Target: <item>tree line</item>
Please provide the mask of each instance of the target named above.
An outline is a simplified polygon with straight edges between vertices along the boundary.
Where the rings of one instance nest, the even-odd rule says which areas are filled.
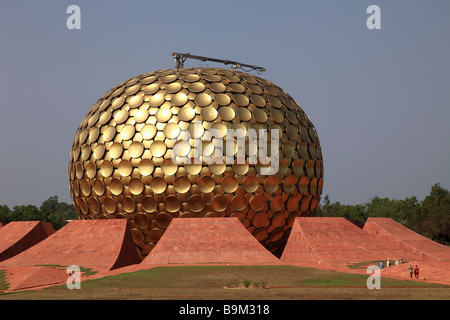
[[[16,206],[11,210],[7,205],[0,205],[0,222],[7,223],[13,221],[34,221],[51,222],[53,225],[55,230],[57,230],[64,226],[67,222],[67,220],[73,220],[77,218],[73,205],[63,202],[59,202],[58,196],[52,196],[43,202],[39,208],[34,205],[24,205]]]
[[[403,200],[397,200],[375,196],[367,203],[355,205],[344,205],[339,202],[331,203],[328,195],[325,196],[323,202],[319,207],[315,216],[330,217],[343,217],[349,219],[355,219],[363,223],[370,217],[387,217],[418,233],[442,244],[446,244],[450,243],[450,192],[438,183],[431,187],[430,195],[427,195],[423,201],[418,201],[416,197],[407,198]]]
[[[355,205],[344,205],[339,202],[331,203],[328,195],[325,195],[323,202],[319,207],[315,216],[330,217],[343,217],[349,219],[355,219],[363,223],[370,217],[387,217],[392,219],[412,230],[435,241],[443,244],[450,243],[450,192],[438,183],[431,187],[430,193],[424,200],[419,202],[416,197],[407,198],[403,200],[397,200],[386,198],[381,198],[376,196],[367,203]],[[13,221],[36,221],[51,222],[56,230],[60,229],[69,220],[77,219],[73,205],[58,201],[58,196],[53,196],[43,202],[39,208],[33,205],[27,205],[15,206],[12,210],[5,205],[0,205],[0,222],[7,223]]]

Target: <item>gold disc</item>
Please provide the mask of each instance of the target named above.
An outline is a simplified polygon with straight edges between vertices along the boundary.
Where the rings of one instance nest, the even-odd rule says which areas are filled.
[[[188,90],[195,93],[199,93],[204,91],[205,89],[205,85],[203,83],[199,82],[193,82],[195,83],[190,83],[188,87]]]
[[[172,105],[178,107],[185,105],[188,102],[188,98],[186,94],[182,92],[178,92],[180,93],[176,93],[173,97],[172,95],[171,101]]]
[[[162,161],[161,166],[162,172],[166,175],[173,175],[177,172],[178,168],[178,164],[174,163],[174,161],[170,158],[169,158]]]
[[[131,197],[125,197],[121,200],[120,204],[121,202],[122,209],[127,213],[131,213],[135,211],[136,205],[134,201]]]
[[[143,214],[139,213],[134,216],[133,220],[139,228],[144,229],[148,228],[148,225],[149,227],[151,221],[150,221],[149,217],[145,214]]]
[[[156,119],[160,122],[166,122],[171,119],[172,115],[171,109],[164,108],[160,108],[156,113]]]
[[[240,211],[244,209],[247,205],[248,204],[247,200],[244,195],[238,194],[233,197],[231,203],[232,206],[235,210]]]
[[[119,174],[124,177],[129,176],[130,176],[133,170],[133,164],[129,161],[124,159],[119,163],[118,170]]]
[[[110,177],[112,175],[114,168],[113,163],[108,160],[103,160],[102,164],[100,166],[100,172],[103,177],[106,178]]]
[[[155,141],[151,144],[150,149],[150,151],[153,157],[161,157],[166,153],[167,147],[165,143],[161,141]]]
[[[211,106],[207,106],[209,107],[204,107],[201,111],[201,115],[205,121],[213,121],[217,119],[218,114],[217,110],[213,107]]]
[[[139,195],[143,192],[144,188],[144,185],[141,179],[137,178],[134,178],[130,180],[129,184],[129,188],[130,192],[134,195]]]
[[[179,176],[177,177],[176,177],[173,183],[174,188],[177,193],[184,193],[188,192],[191,186],[191,184],[188,178],[184,176]]]
[[[270,193],[274,193],[278,188],[278,181],[276,177],[277,176],[267,176],[267,177],[264,182],[264,188],[266,192]]]
[[[123,191],[124,187],[120,179],[114,178],[113,178],[109,184],[110,189],[113,195],[120,195]]]
[[[199,106],[203,106],[201,107],[207,106],[211,103],[212,99],[211,99],[210,95],[209,95],[205,93],[199,93],[201,94],[197,94],[194,101]]]
[[[138,107],[142,104],[144,100],[143,95],[135,95],[127,101],[130,108],[134,108]]]
[[[209,176],[204,176],[200,178],[197,183],[199,190],[204,193],[208,193],[213,191],[215,186],[215,184],[214,179],[213,179]]]
[[[255,176],[247,176],[243,181],[243,186],[246,192],[252,193],[256,191],[259,185],[258,181]]]
[[[151,213],[156,211],[158,203],[157,202],[153,197],[147,196],[143,198],[142,203],[142,207],[146,212]]]
[[[231,193],[235,192],[238,187],[238,183],[237,179],[233,176],[227,176],[222,179],[221,184],[222,189],[227,193]]]
[[[116,134],[116,128],[112,126],[110,126],[106,128],[103,133],[103,137],[105,141],[105,142],[109,142],[109,141],[113,140],[113,139]]]
[[[112,144],[109,151],[110,154],[113,159],[119,159],[123,152],[123,146],[121,143],[117,142],[116,142]]]
[[[133,137],[135,133],[135,129],[134,125],[128,124],[123,127],[120,132],[121,138],[124,140],[129,140]]]
[[[167,93],[176,93],[182,89],[182,87],[181,83],[177,82],[170,83],[172,84],[167,85],[165,89]]]
[[[187,203],[188,205],[189,210],[193,211],[194,212],[200,212],[205,206],[205,202],[201,196],[197,195],[194,195],[189,198]]]
[[[106,197],[103,203],[104,206],[107,213],[111,214],[115,213],[117,209],[117,205],[114,199],[110,197]]]
[[[191,121],[195,116],[195,112],[193,108],[191,106],[187,105],[186,105],[179,110],[178,115],[179,119],[183,121]]]
[[[219,106],[225,106],[229,104],[230,104],[231,100],[230,98],[227,94],[219,93],[215,95],[214,100]]]
[[[180,210],[181,206],[181,201],[175,196],[169,196],[164,199],[164,207],[167,211],[172,212],[176,212]]]
[[[143,159],[139,162],[138,169],[139,171],[142,176],[146,176],[151,175],[154,169],[154,164],[152,160],[148,159]]]
[[[157,131],[156,127],[152,124],[147,124],[142,127],[140,132],[143,139],[148,140],[153,139],[157,132]]]
[[[227,197],[223,195],[217,195],[213,197],[211,201],[211,205],[212,209],[219,212],[223,211],[228,207],[229,203],[229,201]]]
[[[128,148],[129,153],[132,158],[137,158],[141,157],[144,151],[144,147],[142,143],[137,141],[134,141]]]
[[[96,179],[94,182],[93,186],[93,190],[96,195],[99,196],[103,196],[105,192],[105,186],[104,182],[100,179]]]
[[[85,168],[87,177],[91,179],[95,178],[95,177],[97,173],[97,168],[94,162],[90,161],[85,164]]]
[[[178,124],[173,123],[169,123],[164,127],[163,132],[165,137],[169,139],[176,139],[179,135],[181,131],[180,126],[179,128]]]
[[[167,184],[165,180],[161,177],[153,177],[149,184],[151,189],[155,194],[159,194],[163,193],[166,189],[167,188]]]

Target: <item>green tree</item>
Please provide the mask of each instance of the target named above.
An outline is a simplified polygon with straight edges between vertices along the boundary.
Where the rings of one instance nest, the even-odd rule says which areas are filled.
[[[51,222],[56,230],[58,230],[66,224],[68,220],[73,220],[77,218],[73,205],[58,201],[58,196],[52,196],[43,202],[39,208],[33,205],[25,205],[15,206],[12,211],[5,205],[0,205],[0,222],[7,223],[13,221],[34,221]]]
[[[386,198],[382,198],[375,196],[370,202],[366,203],[366,211],[367,217],[387,217],[392,219],[398,222],[403,224],[405,223],[413,208],[418,205],[417,199],[414,197],[403,200],[397,200]]]
[[[450,242],[450,192],[446,189],[442,187],[438,183],[431,187],[430,194],[421,202],[420,206],[416,206],[410,215],[407,222],[407,226],[413,230],[421,234],[431,238],[436,241],[445,244],[446,242]]]
[[[10,222],[10,215],[11,211],[7,205],[0,205],[0,222],[6,223]]]
[[[324,200],[324,204],[319,207],[316,213],[316,216],[327,217],[343,217],[347,219],[356,219],[364,223],[366,221],[367,217],[366,213],[366,209],[364,205],[354,205],[356,206],[348,205],[343,205],[339,202],[331,203],[328,195],[325,195]]]
[[[317,216],[330,217],[343,217],[349,219],[356,219],[364,223],[368,217],[385,217],[390,218],[402,224],[420,234],[444,244],[450,242],[450,192],[438,183],[431,187],[429,195],[420,203],[415,196],[401,200],[397,200],[375,196],[368,202],[361,205],[343,205],[339,202],[331,203],[328,194],[324,198],[323,205],[320,205],[316,213]]]
[[[324,204],[319,206],[316,212],[316,216],[325,217],[333,217],[340,216],[341,212],[342,206],[339,202],[333,203],[332,204],[329,198],[329,195],[325,195],[324,200],[323,199]]]
[[[42,203],[41,207],[39,209],[42,215],[42,221],[51,222],[56,230],[57,230],[64,226],[67,222],[67,220],[72,220],[77,218],[73,205],[63,202],[59,202],[58,196],[52,196]]]
[[[15,206],[11,212],[9,216],[11,221],[41,221],[41,214],[39,210],[36,206],[32,205],[22,205],[18,206]]]

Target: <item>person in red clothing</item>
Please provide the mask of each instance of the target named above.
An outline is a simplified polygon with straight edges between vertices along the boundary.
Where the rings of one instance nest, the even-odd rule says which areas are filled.
[[[414,274],[416,279],[419,279],[419,268],[417,264],[414,269]]]

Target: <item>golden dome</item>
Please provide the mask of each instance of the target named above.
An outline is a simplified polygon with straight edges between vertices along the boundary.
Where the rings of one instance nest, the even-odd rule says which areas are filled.
[[[282,89],[267,80],[247,73],[217,68],[186,68],[173,70],[162,70],[137,76],[118,85],[102,96],[89,111],[76,132],[71,151],[69,169],[70,191],[77,214],[80,219],[124,218],[129,220],[134,241],[143,258],[150,252],[174,217],[237,217],[256,238],[273,253],[279,255],[285,244],[295,217],[313,215],[319,204],[323,181],[323,165],[321,149],[316,130],[308,117],[296,102]],[[263,155],[260,142],[265,142]]]

